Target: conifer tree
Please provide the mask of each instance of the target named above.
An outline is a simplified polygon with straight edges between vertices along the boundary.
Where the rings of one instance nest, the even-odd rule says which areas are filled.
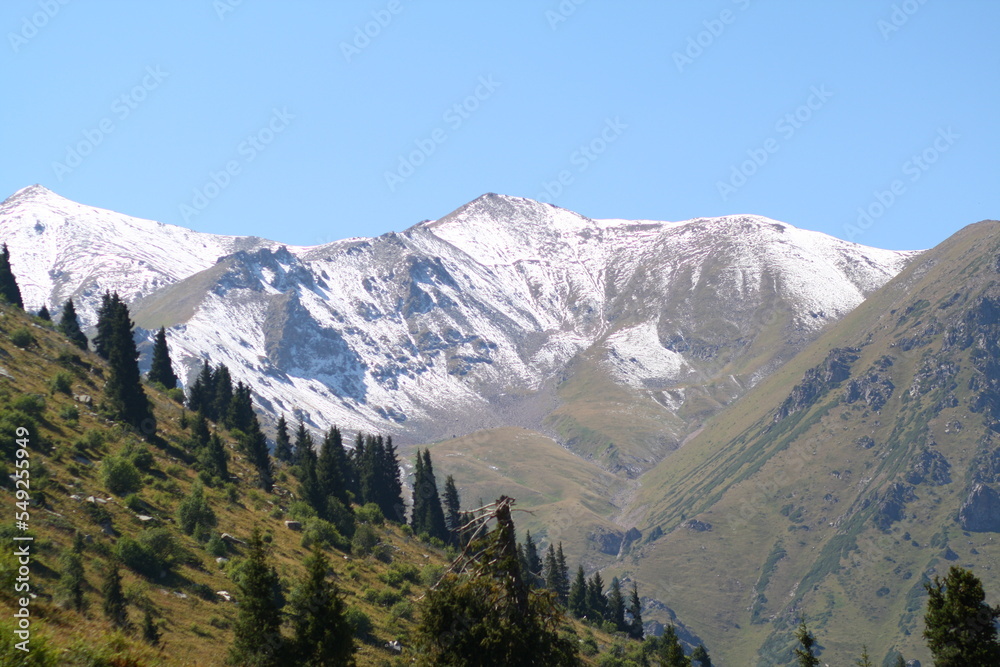
[[[445,541],[449,538],[445,523],[444,514],[437,488],[429,449],[422,452],[418,449],[414,487],[414,491],[412,524],[414,532],[418,535],[425,534]]]
[[[97,318],[96,333],[93,340],[95,352],[102,358],[108,361],[112,344],[112,339],[116,329],[119,311],[124,305],[116,291],[113,295],[107,290],[102,296],[102,301],[97,312]]]
[[[804,621],[801,621],[795,633],[795,636],[801,646],[795,649],[794,653],[796,657],[799,667],[817,667],[822,664],[819,659],[815,656],[814,649],[816,642],[815,638],[809,631]]]
[[[192,535],[198,530],[211,528],[216,522],[216,516],[204,497],[204,489],[201,481],[197,480],[192,485],[189,495],[179,504],[177,516],[178,525],[185,534]]]
[[[688,667],[689,663],[685,655],[673,625],[671,624],[666,627],[662,636],[659,641],[659,646],[657,656],[661,664],[665,667]]]
[[[150,404],[141,384],[138,363],[138,352],[132,334],[132,324],[127,307],[115,293],[109,302],[113,306],[106,318],[102,344],[111,370],[104,389],[109,409],[114,418],[131,425],[148,437],[155,433],[155,422]]]
[[[867,650],[867,646],[863,644],[861,657],[855,661],[856,667],[874,667]]]
[[[443,507],[445,514],[446,523],[450,536],[450,544],[458,546],[461,541],[459,534],[459,530],[463,524],[460,506],[460,499],[454,479],[452,475],[448,475],[446,479],[443,501]]]
[[[154,341],[150,371],[147,375],[148,380],[152,383],[160,383],[167,389],[172,389],[177,387],[178,379],[172,367],[166,339],[165,328],[161,327],[155,337]]]
[[[576,576],[570,588],[568,598],[568,608],[571,614],[577,618],[582,618],[588,616],[589,611],[587,594],[588,588],[582,565],[578,567]]]
[[[203,413],[199,411],[196,414],[193,432],[193,436],[196,449],[202,449],[209,443],[209,439],[211,434],[207,422]]]
[[[625,601],[617,577],[613,577],[608,597],[607,598],[608,620],[614,624],[618,631],[625,632],[629,629],[625,619]]]
[[[336,497],[344,506],[349,506],[351,498],[347,483],[348,475],[348,459],[346,451],[343,446],[341,431],[334,425],[324,437],[320,447],[320,452],[317,459],[316,473],[322,495],[326,497]]]
[[[691,655],[692,667],[695,667],[693,663],[698,662],[697,667],[712,667],[712,663],[709,655],[704,645],[700,645],[695,648]],[[872,667],[870,663],[865,667]]]
[[[322,489],[317,476],[317,458],[315,452],[312,448],[303,448],[298,469],[298,477],[300,484],[300,497],[320,515],[325,514],[326,500],[322,493]]]
[[[145,609],[142,624],[142,638],[148,643],[153,646],[158,646],[160,642],[160,632],[149,611]]]
[[[74,549],[69,549],[62,555],[60,565],[60,588],[68,606],[77,611],[82,611],[85,606],[84,590],[85,580],[85,573],[82,559],[79,553]]]
[[[305,562],[306,573],[292,594],[289,605],[294,635],[292,652],[295,657],[295,664],[310,667],[340,666],[345,667],[353,666],[355,647],[353,639],[353,630],[345,618],[345,606],[337,588],[327,577],[329,562],[319,545],[314,545],[312,552]]]
[[[564,604],[568,602],[570,587],[570,576],[566,558],[563,551],[562,542],[560,541],[557,548],[556,555],[556,559],[559,570],[558,579],[557,577],[558,587],[556,590],[558,599]]]
[[[253,407],[251,392],[248,386],[239,381],[231,397],[227,402],[228,408],[225,418],[220,413],[219,418],[230,430],[237,430],[247,433],[253,428],[253,423],[256,419]],[[216,393],[215,400],[216,408],[221,406],[220,396]],[[224,379],[229,376],[227,370],[219,375]],[[216,385],[216,392],[226,384],[222,383]]]
[[[6,243],[4,243],[0,252],[0,300],[17,307],[23,310],[23,303],[21,294],[10,264],[10,253]]]
[[[259,530],[256,526],[248,542],[246,557],[237,575],[237,599],[239,603],[234,629],[234,638],[229,653],[229,664],[245,667],[277,667],[284,663],[282,652],[284,642],[281,632],[281,613],[283,605],[280,595],[280,586],[277,573],[270,563],[264,542]]]
[[[402,480],[400,474],[400,464],[396,449],[390,436],[386,436],[384,445],[378,455],[378,468],[377,475],[379,492],[376,501],[382,510],[384,516],[390,520],[401,523],[405,521],[405,508],[402,493]]]
[[[556,554],[554,545],[550,543],[545,555],[544,564],[544,575],[545,587],[558,595],[558,590],[560,570],[556,558]]]
[[[607,619],[607,600],[603,592],[604,582],[599,572],[595,572],[592,578],[587,584],[587,603],[589,614],[601,620]]]
[[[51,315],[47,307],[47,305],[43,304],[36,316],[45,321],[51,322],[52,320]]]
[[[243,430],[238,422],[232,422],[231,407],[235,396],[235,392],[230,372],[227,366],[221,364],[212,371],[211,383],[213,388],[212,393],[212,407],[211,411],[215,416],[216,421],[225,423],[228,427]],[[239,407],[246,411],[246,405],[250,403],[252,411],[252,404],[244,399],[244,403]],[[246,418],[245,412],[240,414],[240,418]],[[247,387],[246,392],[249,398],[249,388]]]
[[[542,567],[542,563],[537,551],[537,547],[534,542],[529,531],[527,530],[524,545],[524,556],[526,568],[525,578],[531,586],[536,586],[541,583]]]
[[[643,619],[641,613],[641,601],[638,594],[636,583],[633,580],[633,584],[629,600],[628,608],[628,612],[631,617],[629,625],[629,636],[634,639],[642,640],[644,635]]]
[[[284,463],[289,463],[292,459],[292,451],[291,442],[286,421],[283,414],[279,416],[276,428],[275,448],[273,454],[275,459]]]
[[[212,411],[214,407],[214,389],[212,368],[208,360],[205,360],[201,370],[191,387],[188,398],[188,408],[193,411],[200,412],[208,419],[215,421],[216,417]]]
[[[64,303],[60,320],[58,326],[58,330],[80,349],[86,350],[88,346],[88,340],[80,328],[78,318],[72,297]]]
[[[304,455],[308,451],[313,451],[313,440],[311,434],[305,427],[304,422],[300,420],[295,436],[293,456],[293,463],[297,466],[301,465]]]
[[[216,434],[212,434],[199,454],[199,463],[202,469],[208,474],[214,477],[218,477],[223,482],[227,481],[229,477],[228,468],[228,454],[220,437]]]
[[[932,583],[924,584],[929,596],[925,618],[924,636],[934,658],[936,667],[961,667],[967,665],[1000,665],[1000,643],[997,638],[996,622],[1000,615],[1000,607],[993,607],[985,603],[985,594],[981,581],[969,570],[953,565],[944,580],[936,575]]]
[[[102,588],[103,603],[102,607],[105,617],[117,628],[127,630],[130,626],[127,609],[127,603],[121,585],[121,578],[118,563],[113,561],[109,566],[106,578]]]
[[[274,471],[266,439],[260,427],[256,414],[251,412],[251,418],[248,430],[241,433],[239,437],[240,446],[257,473],[259,487],[267,492],[271,492],[273,488]]]

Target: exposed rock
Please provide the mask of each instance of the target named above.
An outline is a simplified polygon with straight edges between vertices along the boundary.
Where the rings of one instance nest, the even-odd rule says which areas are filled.
[[[973,532],[1000,532],[1000,495],[992,488],[981,483],[977,483],[972,488],[968,496],[959,510],[958,519],[962,529]]]
[[[706,532],[712,530],[712,524],[695,519],[691,519],[682,524],[687,528],[699,532]]]
[[[590,538],[596,545],[600,552],[608,555],[615,556],[619,554],[623,540],[623,535],[619,532],[610,530],[603,528],[598,528],[596,531],[590,534]]]
[[[849,383],[845,393],[844,400],[848,405],[862,399],[873,410],[877,411],[881,409],[892,395],[895,387],[889,378],[877,372],[872,371],[862,378],[853,380]]]
[[[779,408],[774,421],[777,422],[794,413],[807,408],[813,404],[833,386],[847,379],[850,375],[851,365],[858,359],[857,348],[834,348],[821,364],[808,370],[804,375],[802,381],[793,388],[790,394]]]
[[[890,485],[877,502],[873,521],[880,529],[886,530],[894,523],[904,518],[905,514],[905,504],[916,499],[911,486],[897,482]]]
[[[286,520],[284,523],[287,529],[296,531],[301,530],[302,526],[299,521],[291,520]]]
[[[871,437],[867,436],[863,436],[858,438],[855,442],[856,446],[861,449],[870,449],[876,445],[875,441]]]
[[[951,482],[950,471],[951,465],[940,452],[924,449],[915,459],[905,477],[905,481],[913,485],[924,483],[934,486],[940,486]]]
[[[637,528],[632,527],[625,533],[620,550],[619,555],[623,555],[627,553],[633,545],[639,541],[642,537],[642,533]]]

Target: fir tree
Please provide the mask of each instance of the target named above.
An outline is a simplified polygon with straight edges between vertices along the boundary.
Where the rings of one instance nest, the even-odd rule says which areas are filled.
[[[1000,607],[993,607],[986,604],[984,591],[981,581],[969,570],[953,565],[944,580],[936,575],[932,583],[924,584],[929,596],[925,618],[924,636],[934,659],[935,667],[960,667],[968,665],[1000,665],[1000,645],[997,638],[996,622],[1000,615]]]
[[[21,294],[15,277],[12,271],[10,263],[10,253],[6,243],[4,243],[0,252],[0,300],[17,307],[23,310],[23,303]]]
[[[145,609],[142,624],[142,638],[148,643],[153,646],[158,646],[160,642],[160,632],[149,611]]]
[[[227,427],[232,430],[237,430],[247,433],[252,429],[252,425],[256,418],[254,411],[250,387],[239,381],[231,397],[227,400],[228,409],[224,420]],[[215,401],[217,408],[222,404],[220,397],[216,392]],[[226,384],[223,382],[215,387],[217,392]],[[221,376],[224,380],[228,375],[228,369]],[[219,419],[222,420],[222,414]]]
[[[638,594],[636,582],[633,582],[627,611],[631,618],[628,631],[630,637],[638,640],[642,640],[644,635],[643,621],[641,613],[641,601]]]
[[[445,513],[446,525],[449,532],[451,544],[457,546],[461,543],[459,531],[463,524],[460,506],[460,499],[454,479],[452,475],[448,475],[446,479],[443,501],[443,508]]]
[[[344,506],[349,506],[351,498],[348,488],[348,456],[343,446],[341,431],[334,425],[324,437],[320,447],[320,451],[317,461],[316,473],[322,495],[326,497],[335,496]]]
[[[127,605],[121,584],[121,576],[117,562],[111,562],[105,581],[102,587],[103,605],[103,611],[105,616],[115,627],[125,630],[129,629],[130,623],[128,618]]]
[[[624,632],[628,632],[628,626],[625,619],[625,602],[617,576],[612,579],[611,587],[607,598],[608,620],[614,624],[618,631]]]
[[[45,321],[50,322],[52,321],[51,315],[47,307],[44,303],[37,314],[37,317]]]
[[[278,576],[271,564],[259,529],[255,528],[247,546],[247,555],[239,571],[237,579],[237,598],[239,602],[237,616],[234,626],[234,638],[229,653],[229,663],[241,667],[277,667],[285,663],[282,652],[284,641],[281,635],[281,617],[282,603]]]
[[[536,586],[541,583],[542,563],[537,551],[537,547],[534,542],[529,531],[527,531],[525,536],[524,549],[526,569],[525,578],[531,586]]]
[[[560,541],[557,548],[556,555],[557,564],[559,569],[557,594],[558,600],[565,604],[568,603],[570,587],[570,576],[566,558],[563,551],[562,542]]]
[[[301,463],[305,452],[309,451],[313,451],[313,440],[311,434],[305,427],[304,423],[300,421],[295,435],[293,455],[293,463],[298,467]]]
[[[435,537],[445,542],[448,538],[448,533],[445,523],[444,514],[437,488],[429,450],[424,449],[422,453],[418,449],[415,475],[412,526],[414,531],[417,535],[426,534],[430,537]]]
[[[814,649],[816,642],[815,638],[809,631],[804,621],[801,621],[795,633],[796,638],[800,644],[800,648],[796,648],[794,652],[797,660],[797,664],[801,667],[817,667],[822,664],[819,659],[815,656]]]
[[[259,425],[256,415],[252,413],[252,418],[248,430],[240,434],[239,441],[241,448],[256,471],[258,478],[258,486],[267,492],[271,492],[273,488],[273,481],[274,475],[273,466],[265,437]]]
[[[286,421],[283,414],[279,416],[276,428],[275,448],[273,454],[275,459],[284,463],[289,463],[292,459],[292,451],[291,442]]]
[[[377,458],[378,495],[376,502],[382,510],[384,516],[390,520],[401,523],[405,521],[405,507],[402,495],[402,480],[400,474],[400,464],[396,449],[390,436],[388,436]]]
[[[191,387],[188,398],[188,408],[193,411],[201,412],[206,418],[215,421],[216,417],[212,411],[214,407],[214,389],[212,369],[210,364],[206,359],[203,363],[202,368]]]
[[[64,303],[58,329],[65,336],[74,344],[81,349],[86,350],[88,346],[88,340],[80,328],[78,318],[72,297]]]
[[[115,294],[110,302],[116,305],[111,309],[110,322],[105,323],[105,336],[102,340],[111,371],[104,389],[109,409],[113,418],[131,425],[148,437],[155,433],[155,422],[150,404],[141,384],[138,363],[138,352],[132,334],[132,324],[127,308]]]
[[[545,555],[544,564],[544,574],[545,586],[548,590],[552,591],[558,595],[558,590],[560,570],[556,558],[556,554],[554,545],[550,543]]]
[[[346,667],[355,665],[353,656],[355,649],[353,638],[353,630],[345,618],[345,606],[337,588],[327,577],[330,566],[326,556],[318,545],[314,545],[312,552],[305,562],[306,573],[290,598],[290,611],[294,635],[292,652],[295,657],[295,664],[307,667],[341,666]]]
[[[688,667],[689,663],[678,638],[674,626],[671,624],[666,627],[662,636],[658,641],[659,646],[657,654],[661,665],[664,667]]]
[[[712,667],[712,663],[709,655],[704,645],[700,645],[695,648],[691,655],[692,667],[694,667],[694,662],[698,663],[697,667]],[[871,667],[870,662],[867,667]]]
[[[211,434],[208,425],[207,420],[202,412],[197,412],[193,432],[193,436],[195,448],[199,450],[203,449],[209,442]]]
[[[212,388],[212,406],[211,411],[217,422],[223,422],[230,428],[244,430],[245,422],[233,421],[234,417],[231,415],[232,403],[235,397],[235,393],[229,368],[221,364],[213,370],[211,380]],[[244,403],[240,407],[244,412],[240,412],[239,419],[247,419],[246,406],[249,405],[252,412],[252,402],[248,400],[249,396],[249,387],[245,391],[247,395],[243,399]]]
[[[216,434],[212,434],[209,438],[205,447],[201,449],[198,460],[201,467],[208,475],[219,478],[223,482],[227,481],[229,477],[228,468],[228,454],[220,437]]]
[[[858,667],[874,667],[867,650],[867,646],[863,645],[861,657],[854,662]]]
[[[120,309],[124,306],[116,292],[113,294],[107,291],[102,296],[102,301],[97,312],[97,318],[96,333],[93,340],[95,351],[102,359],[109,360],[112,343],[112,339],[115,334]]]
[[[587,604],[589,614],[598,619],[603,620],[607,618],[607,600],[604,595],[603,591],[604,583],[599,572],[595,572],[592,578],[587,584]]]
[[[84,587],[86,583],[83,562],[79,552],[71,548],[62,555],[60,566],[61,573],[59,582],[62,594],[69,608],[79,611],[83,610],[85,606]]]
[[[298,477],[300,484],[300,497],[320,515],[325,514],[326,506],[326,500],[322,493],[322,489],[317,476],[317,456],[312,448],[303,448],[298,469]]]
[[[576,576],[570,588],[568,598],[568,608],[571,614],[577,618],[583,618],[587,616],[589,611],[587,593],[588,587],[582,565],[578,567]]]
[[[172,389],[177,387],[178,379],[173,370],[169,354],[166,338],[165,330],[162,326],[155,337],[154,341],[150,371],[147,375],[148,380],[152,383],[158,383],[162,385],[167,389]]]

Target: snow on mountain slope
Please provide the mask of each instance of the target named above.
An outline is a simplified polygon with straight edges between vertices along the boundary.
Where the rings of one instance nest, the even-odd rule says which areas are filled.
[[[670,387],[684,385],[685,396],[711,395],[713,406],[728,399],[714,386],[738,375],[744,378],[725,390],[731,398],[792,355],[829,321],[841,317],[898,272],[913,255],[864,247],[752,215],[677,222],[598,220],[527,199],[488,193],[442,218],[374,238],[346,240],[315,247],[285,247],[269,241],[202,234],[74,204],[36,186],[19,192],[0,206],[0,231],[8,241],[29,308],[79,295],[90,313],[104,289],[118,289],[132,302],[136,323],[147,329],[168,326],[173,357],[191,375],[205,358],[228,365],[234,377],[250,383],[266,412],[293,414],[313,424],[384,430],[417,443],[504,424],[545,430],[550,413],[583,398],[600,403],[600,375],[665,413],[672,430],[651,437],[651,442],[680,442],[691,426]],[[563,386],[585,356],[597,363],[584,388],[566,397]],[[566,426],[564,437],[572,442],[574,428],[592,431],[592,426]]]

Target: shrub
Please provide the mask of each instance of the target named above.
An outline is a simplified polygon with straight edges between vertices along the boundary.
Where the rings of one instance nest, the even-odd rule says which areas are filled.
[[[30,651],[26,652],[15,647],[19,640],[14,633],[16,625],[5,618],[0,621],[0,665],[17,665],[21,667],[57,667],[61,664],[60,659],[60,651],[51,645],[45,636],[33,631],[30,640]]]
[[[228,547],[218,534],[212,534],[205,546],[205,549],[208,554],[214,557],[225,557],[228,553]]]
[[[357,521],[361,523],[367,523],[380,526],[384,524],[384,516],[379,506],[374,503],[368,503],[357,510],[356,515]]]
[[[179,404],[183,405],[185,401],[185,396],[183,390],[180,388],[173,388],[166,391],[167,397]]]
[[[49,383],[50,393],[54,395],[56,393],[71,394],[72,378],[69,373],[62,371],[58,371],[52,378]]]
[[[29,330],[25,326],[12,331],[9,337],[14,345],[20,348],[27,348],[35,343],[35,339]]]
[[[124,564],[138,573],[151,578],[158,577],[162,571],[168,571],[187,556],[168,529],[159,527],[146,529],[140,532],[136,540],[126,536],[120,538],[115,548],[115,553]]]
[[[179,505],[177,517],[179,526],[185,534],[192,535],[198,528],[207,529],[215,525],[216,521],[215,515],[204,496],[204,490],[201,482],[195,482],[188,497]]]
[[[370,555],[376,546],[380,541],[379,537],[375,530],[368,524],[362,524],[357,527],[351,543],[351,551],[357,555],[365,556]]]
[[[318,518],[314,518],[307,521],[304,527],[302,539],[301,543],[304,548],[309,548],[314,544],[319,544],[326,547],[333,547],[345,552],[350,548],[350,544],[339,532],[334,525],[327,521]]]
[[[147,472],[151,470],[155,463],[154,456],[146,446],[130,440],[125,447],[123,454],[135,467],[142,471]]]
[[[79,419],[79,411],[77,407],[73,405],[66,405],[61,408],[59,414],[60,419],[72,424],[75,424]]]
[[[371,619],[361,610],[352,606],[345,611],[345,618],[348,624],[354,631],[355,637],[364,640],[370,638],[373,627]]]
[[[295,501],[289,506],[288,513],[291,518],[300,522],[304,522],[317,516],[315,509],[310,505],[303,501]]]
[[[109,491],[119,496],[123,496],[141,489],[142,483],[140,474],[133,463],[127,459],[119,457],[109,457],[104,459],[101,469],[102,481]]]
[[[39,418],[42,414],[46,406],[46,402],[43,396],[36,394],[23,394],[16,397],[11,403],[11,409],[22,412],[35,419]]]
[[[137,513],[142,513],[145,509],[145,504],[136,493],[132,493],[124,498],[124,505],[129,509]]]
[[[390,618],[394,620],[402,618],[408,620],[412,619],[414,609],[412,603],[407,600],[402,600],[393,604],[390,609]]]

